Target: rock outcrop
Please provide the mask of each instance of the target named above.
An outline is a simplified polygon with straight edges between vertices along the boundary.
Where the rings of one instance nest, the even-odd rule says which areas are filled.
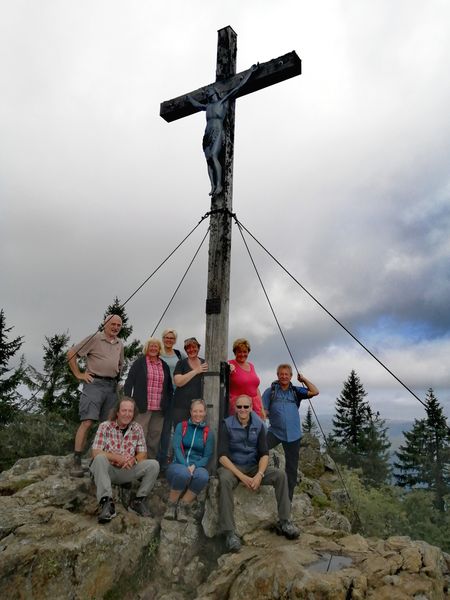
[[[157,549],[159,525],[155,519],[143,519],[126,511],[120,504],[116,505],[118,516],[105,527],[97,524],[95,490],[89,478],[76,479],[68,476],[72,460],[64,457],[43,456],[19,461],[14,467],[0,476],[0,598],[25,599],[101,598],[124,576],[134,573],[142,556]]]
[[[262,600],[266,599],[371,600],[437,600],[448,598],[450,556],[424,542],[398,536],[386,540],[368,539],[351,532],[350,521],[338,511],[345,499],[336,488],[336,478],[328,458],[322,455],[317,444],[306,437],[302,450],[303,477],[293,501],[292,518],[301,529],[299,540],[289,541],[276,535],[272,526],[276,518],[276,503],[272,488],[264,488],[255,494],[238,485],[235,495],[235,519],[244,544],[239,554],[226,554],[221,537],[217,536],[218,482],[213,478],[204,497],[199,499],[186,524],[162,519],[168,490],[164,480],[158,480],[150,499],[154,518],[144,519],[127,512],[120,502],[116,503],[117,517],[107,525],[97,525],[95,490],[88,476],[78,480],[69,476],[70,458],[47,456],[21,460],[11,469],[0,474],[0,597],[29,600],[79,600],[109,598],[152,600]]]

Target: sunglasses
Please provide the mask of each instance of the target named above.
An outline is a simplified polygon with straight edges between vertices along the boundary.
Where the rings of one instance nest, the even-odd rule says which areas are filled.
[[[248,405],[236,405],[236,409],[245,409],[247,410],[251,407]]]

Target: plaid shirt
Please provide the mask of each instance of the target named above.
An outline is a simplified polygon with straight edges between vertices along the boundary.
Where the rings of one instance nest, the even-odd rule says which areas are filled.
[[[161,403],[164,377],[164,373],[162,363],[160,359],[155,362],[150,360],[148,356],[146,357],[147,373],[147,411],[157,411],[161,410]]]
[[[142,427],[135,421],[131,422],[124,435],[122,433],[117,421],[104,421],[99,426],[93,444],[92,449],[107,452],[112,452],[124,455],[127,454],[133,457],[139,453],[147,451],[145,439]]]

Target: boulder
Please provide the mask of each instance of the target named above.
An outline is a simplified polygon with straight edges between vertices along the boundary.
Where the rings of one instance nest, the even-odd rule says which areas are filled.
[[[234,494],[234,515],[236,530],[241,536],[260,528],[269,526],[278,520],[277,513],[277,507],[274,489],[270,486],[261,486],[257,492],[252,492],[248,490],[243,485],[239,484],[235,489]],[[217,536],[220,532],[218,519],[219,511],[219,483],[217,478],[211,478],[208,489],[202,525],[205,535],[210,538]]]
[[[20,460],[11,470],[1,473],[0,481],[0,549],[0,597],[21,599],[90,598],[101,598],[122,578],[132,573],[143,556],[147,554],[158,535],[158,523],[153,519],[144,519],[127,512],[120,504],[116,504],[117,517],[105,525],[98,525],[96,515],[95,489],[88,476],[78,479],[69,477],[70,457],[44,457]]]

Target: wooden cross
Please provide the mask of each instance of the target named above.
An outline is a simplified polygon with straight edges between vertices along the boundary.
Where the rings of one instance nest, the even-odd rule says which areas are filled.
[[[198,112],[200,104],[206,105],[212,85],[222,98],[233,90],[237,90],[229,101],[223,124],[224,142],[220,159],[223,179],[220,183],[220,192],[212,193],[211,204],[208,277],[206,309],[205,357],[212,375],[218,375],[221,361],[227,361],[231,241],[234,132],[235,99],[300,74],[301,70],[301,60],[294,51],[262,64],[248,78],[248,71],[236,74],[237,35],[230,26],[218,30],[217,65],[215,82],[189,93],[161,103],[160,116],[170,122]],[[220,392],[219,377],[205,377],[204,398],[207,404],[210,425],[217,434],[221,417],[219,404]],[[248,332],[241,332],[245,337]]]

